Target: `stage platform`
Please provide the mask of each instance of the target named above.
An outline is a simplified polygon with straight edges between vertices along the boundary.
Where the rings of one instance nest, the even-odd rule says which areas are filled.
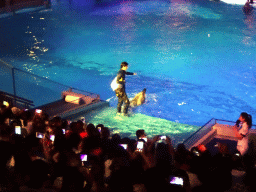
[[[80,115],[84,115],[91,112],[92,111],[97,109],[101,109],[109,106],[109,103],[105,101],[101,100],[90,104],[86,104],[80,105],[67,102],[66,103],[64,99],[62,99],[51,103],[37,107],[35,108],[43,110],[45,113],[49,115],[50,119],[54,117],[55,116],[59,116],[64,119],[74,119],[78,116]]]
[[[72,121],[80,120],[84,116],[87,123],[92,123],[96,126],[98,124],[102,124],[107,127],[111,130],[112,134],[118,133],[123,137],[136,138],[136,134],[135,134],[138,129],[144,129],[148,137],[152,137],[156,135],[166,135],[172,138],[174,147],[179,143],[181,143],[188,137],[200,128],[199,126],[195,126],[191,125],[178,123],[159,118],[153,117],[139,113],[134,113],[129,117],[125,117],[116,115],[116,108],[110,107],[105,107],[100,109],[94,110],[89,113],[81,114],[77,115]]]

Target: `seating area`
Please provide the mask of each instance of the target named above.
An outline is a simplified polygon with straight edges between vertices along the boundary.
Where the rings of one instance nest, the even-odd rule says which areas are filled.
[[[207,191],[254,191],[256,187],[253,180],[255,173],[255,155],[249,153],[243,156],[236,152],[230,152],[225,142],[214,147],[215,151],[214,155],[209,152],[213,146],[200,144],[190,149],[186,148],[184,144],[179,144],[175,149],[170,138],[159,134],[150,139],[143,129],[138,129],[136,133],[137,139],[121,138],[119,134],[112,134],[110,129],[102,124],[94,125],[84,119],[72,122],[68,119],[64,119],[58,116],[51,118],[42,110],[28,110],[1,104],[0,113],[0,143],[1,157],[0,165],[1,169],[0,174],[1,178],[0,183],[1,191],[66,191],[72,191],[76,192],[83,191],[106,191],[110,192],[125,191],[139,191],[143,192],[164,191],[184,191],[188,192]]]

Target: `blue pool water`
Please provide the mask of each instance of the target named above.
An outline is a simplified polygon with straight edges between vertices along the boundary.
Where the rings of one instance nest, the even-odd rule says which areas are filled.
[[[255,67],[256,39],[256,24],[254,11],[249,15],[245,15],[240,6],[205,0],[181,1],[183,0],[165,1],[124,1],[98,4],[90,3],[80,0],[53,1],[52,9],[38,12],[18,13],[14,17],[0,18],[0,29],[1,33],[0,44],[0,56],[9,63],[19,68],[77,88],[100,94],[102,99],[110,101],[111,106],[115,107],[117,101],[113,92],[110,87],[111,82],[117,72],[122,61],[127,61],[129,65],[129,71],[138,73],[138,76],[127,76],[127,92],[129,97],[133,96],[144,88],[147,88],[147,103],[136,110],[143,114],[182,123],[201,126],[213,117],[228,120],[235,121],[243,110],[256,117],[255,103],[256,91],[256,71]]]

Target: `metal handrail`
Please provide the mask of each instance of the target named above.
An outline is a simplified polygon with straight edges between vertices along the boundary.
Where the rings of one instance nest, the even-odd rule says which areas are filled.
[[[12,75],[13,89],[14,101],[16,104],[16,97],[18,98],[16,94],[15,79],[15,70],[19,71],[26,74],[30,75],[39,79],[45,80],[49,82],[51,82],[55,84],[57,84],[64,87],[67,87],[67,89],[71,89],[82,93],[83,94],[87,96],[89,96],[96,95],[94,96],[99,97],[99,95],[97,94],[86,91],[69,86],[63,84],[49,79],[45,77],[42,77],[38,75],[34,74],[31,73],[17,68],[9,64],[1,59],[0,58],[0,63],[4,64],[6,66],[12,70],[12,74],[11,77]]]
[[[215,122],[220,121],[227,122],[235,124],[237,122],[225,120],[219,119],[214,119],[217,121]],[[252,124],[251,128],[255,128],[256,130],[256,125]]]
[[[203,129],[212,121],[214,120],[214,122],[215,120],[214,125],[220,121],[234,124],[236,123],[233,121],[231,121],[219,119],[212,118],[211,120],[210,120],[195,132],[184,141],[183,142],[184,145],[186,143],[197,134]],[[251,125],[253,126],[251,127],[256,129],[256,125]]]
[[[15,80],[15,76],[14,72],[15,68],[11,65],[0,59],[0,63],[1,62],[8,67],[11,68],[12,72],[12,79],[13,87],[14,101],[15,106],[16,104],[16,95],[17,97],[16,92]]]
[[[14,68],[12,65],[6,62],[1,59],[0,58],[0,62],[1,62],[10,68]]]
[[[21,100],[19,101],[24,101],[24,103],[29,103],[27,104],[31,103],[32,106],[33,104],[32,105],[33,101],[27,99],[17,96],[15,96],[16,98],[17,99]],[[4,92],[0,90],[0,96],[1,94],[9,96],[14,97],[14,95],[10,94],[11,93]]]
[[[20,69],[13,67],[12,68],[12,69],[23,72],[24,73],[34,76],[41,79],[46,80],[53,83],[66,87],[72,89],[79,91],[88,93],[90,95],[95,95],[95,93],[93,93],[86,91],[71,87],[72,86],[68,86],[58,82],[48,79],[44,77],[42,77],[38,75],[30,73],[31,72],[24,71]]]
[[[202,128],[200,128],[190,136],[184,141],[182,142],[185,143],[189,140],[200,131],[209,123],[215,118],[210,119],[212,120],[210,120],[202,126],[200,127]],[[216,120],[217,119],[215,119],[215,120]]]
[[[15,100],[15,106],[19,105],[16,103],[23,103],[21,104],[25,106],[25,108],[30,108],[30,106],[32,107],[36,106],[32,103],[34,102],[17,96],[15,96],[9,93],[0,91],[0,95],[3,95],[6,99],[6,97],[12,99],[13,103]]]

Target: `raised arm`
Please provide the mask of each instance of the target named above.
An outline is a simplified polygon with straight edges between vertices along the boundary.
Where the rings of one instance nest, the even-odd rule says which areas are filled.
[[[125,72],[127,76],[128,75],[137,75],[137,73],[127,72]]]

